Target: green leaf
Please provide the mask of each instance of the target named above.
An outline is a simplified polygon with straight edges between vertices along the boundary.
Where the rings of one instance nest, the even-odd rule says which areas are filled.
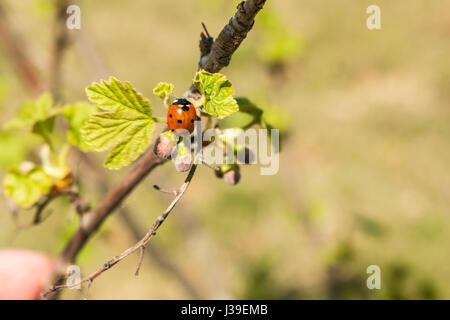
[[[233,98],[234,90],[231,86],[231,82],[223,75],[219,73],[213,74],[203,70],[201,70],[196,75],[194,81],[194,85],[204,97],[205,100],[204,105],[205,112],[212,115],[216,115],[220,120],[231,115],[239,110],[238,102]]]
[[[50,192],[52,185],[52,180],[41,167],[35,167],[24,173],[17,167],[12,167],[4,178],[4,185],[7,196],[13,200],[17,204],[24,207],[30,207],[40,199],[44,195]]]
[[[163,100],[165,104],[169,105],[171,101],[170,102],[174,89],[174,85],[172,84],[160,82],[153,90],[153,93],[159,97]]]
[[[87,94],[91,102],[97,103],[100,108],[107,111],[91,115],[81,130],[83,139],[87,144],[91,146],[97,151],[103,151],[112,148],[105,162],[105,166],[111,169],[118,169],[129,164],[144,152],[148,148],[154,128],[154,119],[152,118],[151,107],[148,101],[127,82],[122,83],[116,79],[111,77],[109,83],[103,80],[101,84],[94,83],[86,89]]]
[[[22,162],[26,157],[29,147],[31,146],[29,136],[25,135],[18,135],[14,133],[8,132],[4,132],[0,131],[0,150],[3,150],[0,154],[0,168],[7,168],[18,163]]]
[[[37,122],[46,120],[50,114],[50,110],[53,104],[53,99],[49,93],[45,93],[36,100],[30,100],[25,102],[19,107],[16,118],[6,124],[6,129],[13,129],[32,128]]]
[[[54,125],[55,114],[51,112],[51,108],[53,105],[53,101],[52,96],[48,93],[44,93],[36,100],[30,100],[23,103],[19,108],[16,118],[6,124],[5,129],[18,129],[31,128],[31,132],[40,136],[51,146],[51,135]]]
[[[47,144],[52,145],[51,138],[52,131],[53,131],[55,116],[51,116],[43,120],[39,121],[38,121],[33,125],[32,129],[32,133],[36,134],[42,137]]]
[[[151,108],[149,102],[139,93],[133,88],[129,82],[123,83],[111,76],[108,82],[102,79],[101,84],[94,83],[85,90],[90,101],[97,104],[101,109],[109,111],[115,111],[118,109],[124,109],[129,110],[135,113],[138,113],[144,116],[151,116]]]
[[[67,132],[67,138],[69,142],[79,148],[80,150],[85,151],[93,148],[85,143],[82,137],[81,133],[81,129],[88,119],[90,115],[100,110],[95,105],[85,102],[80,102],[73,104],[64,106],[61,112],[64,117],[69,123],[69,128]]]

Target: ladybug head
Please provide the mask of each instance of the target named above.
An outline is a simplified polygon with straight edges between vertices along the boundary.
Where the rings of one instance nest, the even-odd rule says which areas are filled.
[[[183,98],[180,98],[176,99],[173,103],[174,105],[187,106],[191,105],[192,103],[187,100],[188,99]]]

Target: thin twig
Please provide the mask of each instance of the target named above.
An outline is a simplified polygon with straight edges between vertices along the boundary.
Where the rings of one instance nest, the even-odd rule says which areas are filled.
[[[78,282],[74,284],[56,285],[51,288],[46,292],[42,295],[45,297],[49,294],[55,291],[66,288],[71,288],[80,285],[84,283],[93,281],[104,272],[108,270],[125,258],[140,248],[145,247],[150,240],[156,233],[156,232],[162,224],[167,218],[175,206],[180,200],[184,194],[188,187],[193,177],[196,170],[197,164],[194,163],[191,168],[185,181],[178,191],[178,194],[163,213],[158,217],[150,229],[144,237],[137,243],[131,247],[124,251],[119,255],[108,261],[98,270],[87,277]],[[140,261],[141,264],[141,258]]]
[[[177,194],[177,190],[172,190],[164,189],[158,186],[159,185],[153,185],[154,189],[166,194],[168,194],[176,196]]]
[[[135,274],[137,277],[139,274],[139,273],[141,266],[143,262],[143,260],[145,253],[145,246],[141,246],[140,249],[140,256],[137,268]]]
[[[87,300],[88,298],[89,290],[91,286],[93,281],[91,280],[89,281],[88,282],[88,283],[85,294],[84,295],[84,300]]]
[[[54,32],[51,53],[49,71],[50,69],[49,86],[50,92],[51,92],[55,101],[59,102],[61,99],[62,77],[61,79],[62,74],[61,70],[63,57],[65,50],[69,46],[70,39],[66,22],[67,16],[66,12],[67,8],[70,4],[68,0],[58,0],[56,3],[56,9],[54,21]]]
[[[156,156],[153,152],[152,145],[137,162],[135,167],[130,171],[120,183],[110,190],[106,196],[100,203],[97,208],[90,212],[85,214],[78,229],[69,242],[61,255],[63,262],[68,263],[72,262],[88,240],[103,222],[121,203],[142,180],[156,167],[164,163],[164,161]]]
[[[0,3],[0,45],[2,45],[10,58],[17,74],[17,76],[24,86],[32,95],[36,95],[42,92],[43,89],[38,72],[27,53],[26,49],[16,32],[11,28],[11,24],[9,23],[2,5]]]
[[[206,162],[205,159],[204,160],[201,156],[200,160],[202,164],[216,172],[220,172],[220,169],[219,168],[212,165]]]

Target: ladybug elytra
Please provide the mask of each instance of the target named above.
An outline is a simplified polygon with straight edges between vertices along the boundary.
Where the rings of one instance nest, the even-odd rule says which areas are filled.
[[[194,123],[196,119],[197,121],[197,116],[195,108],[192,103],[187,100],[183,98],[178,98],[180,99],[175,100],[168,110],[167,117],[167,122],[170,130],[174,131],[178,129],[183,129],[188,130],[191,134],[194,129]]]

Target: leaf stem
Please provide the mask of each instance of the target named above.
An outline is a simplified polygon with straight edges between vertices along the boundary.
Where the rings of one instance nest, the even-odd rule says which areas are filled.
[[[167,123],[167,119],[164,117],[153,117],[153,120],[157,123]]]

